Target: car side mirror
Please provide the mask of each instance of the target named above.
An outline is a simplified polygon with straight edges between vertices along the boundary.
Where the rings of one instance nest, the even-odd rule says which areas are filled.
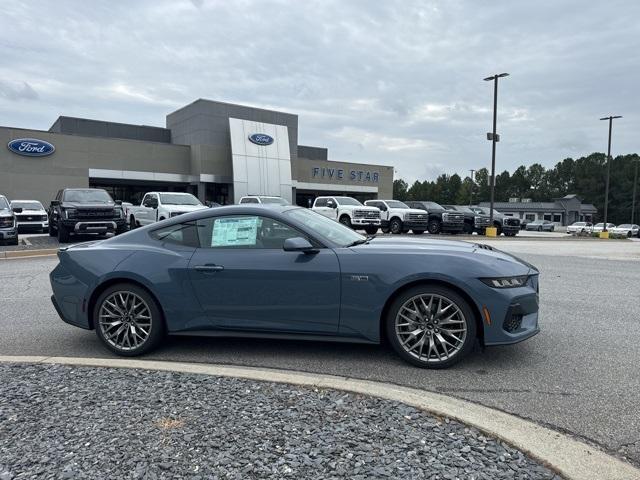
[[[302,237],[294,237],[285,239],[283,245],[283,250],[289,252],[315,253],[319,252],[308,240]]]
[[[12,208],[12,211],[15,213],[21,213],[23,212],[23,208],[19,207],[15,208]]]

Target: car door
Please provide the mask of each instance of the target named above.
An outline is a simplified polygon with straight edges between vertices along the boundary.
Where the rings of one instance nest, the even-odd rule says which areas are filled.
[[[141,217],[139,223],[142,225],[147,225],[156,222],[156,216],[158,203],[158,199],[157,195],[153,194],[146,194],[143,200],[143,209],[141,209]]]
[[[334,209],[329,206],[329,198],[318,198],[315,202],[313,210],[322,215],[329,218],[334,218]]]
[[[285,252],[283,248],[284,238],[305,237],[302,233],[291,227],[266,215],[235,215],[212,217],[197,222],[200,245],[190,260],[189,275],[194,293],[214,329],[321,334],[335,334],[338,328],[340,304],[340,269],[336,254],[330,248],[318,248],[317,253]]]

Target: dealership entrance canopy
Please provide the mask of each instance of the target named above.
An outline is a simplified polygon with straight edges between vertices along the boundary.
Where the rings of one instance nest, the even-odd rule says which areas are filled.
[[[203,200],[225,204],[236,203],[244,195],[276,195],[303,206],[308,206],[317,195],[348,195],[363,200],[374,198],[392,198],[393,166],[348,163],[329,160],[327,148],[298,145],[298,115],[200,99],[166,116],[166,128],[116,123],[60,116],[48,131],[0,127],[0,139],[8,148],[0,150],[0,193],[11,199],[36,199],[47,205],[59,189],[67,187],[98,187],[107,189],[115,199],[138,203],[145,191],[189,191]]]

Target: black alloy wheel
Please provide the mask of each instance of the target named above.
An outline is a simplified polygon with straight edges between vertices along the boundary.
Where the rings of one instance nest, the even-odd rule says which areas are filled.
[[[390,230],[392,234],[398,234],[402,233],[402,222],[397,218],[393,218],[390,223]]]
[[[438,219],[433,219],[428,222],[427,229],[430,234],[439,234],[441,230],[441,223]]]
[[[349,228],[352,228],[351,220],[348,215],[343,215],[339,220],[340,223]]]

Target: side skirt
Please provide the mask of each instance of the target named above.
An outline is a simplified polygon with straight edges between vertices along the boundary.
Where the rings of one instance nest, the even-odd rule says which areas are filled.
[[[322,341],[327,342],[350,343],[375,344],[380,343],[359,337],[348,337],[329,335],[286,333],[256,332],[255,331],[249,332],[229,330],[193,330],[189,331],[185,331],[169,332],[169,335],[176,336],[192,336],[215,337],[257,338],[266,339],[300,340],[309,341]]]

